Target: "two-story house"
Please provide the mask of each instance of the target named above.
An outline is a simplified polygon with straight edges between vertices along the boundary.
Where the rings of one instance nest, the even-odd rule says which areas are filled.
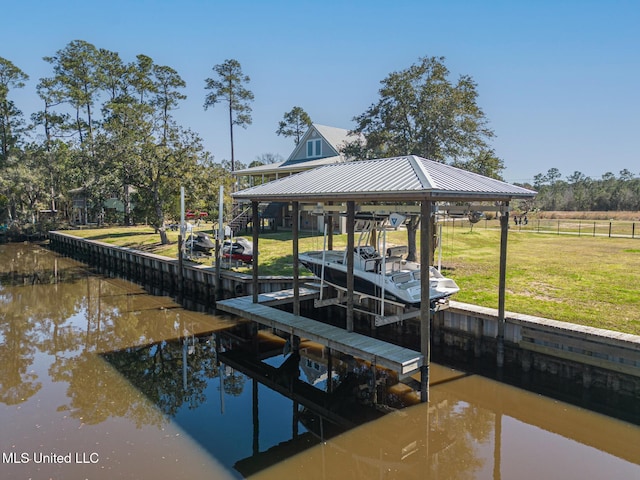
[[[345,145],[356,141],[363,142],[364,137],[357,135],[349,135],[349,130],[317,124],[313,123],[305,133],[286,161],[248,168],[234,172],[237,177],[248,177],[248,184],[252,186],[264,183],[320,166],[354,160],[341,153]],[[291,223],[291,213],[289,204],[273,203],[265,206],[262,211],[262,217],[273,223],[275,227],[289,227]],[[322,230],[322,220],[306,212],[301,212],[300,226],[301,230],[312,230],[316,232]],[[338,217],[334,221],[334,228],[338,231],[343,231],[342,223]]]

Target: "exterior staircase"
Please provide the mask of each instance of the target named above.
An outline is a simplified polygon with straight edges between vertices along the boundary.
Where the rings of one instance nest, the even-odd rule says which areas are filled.
[[[230,213],[227,218],[231,218],[226,223],[231,229],[234,235],[234,236],[239,232],[246,229],[248,224],[252,221],[252,211],[250,205],[244,208],[238,204],[234,204]]]
[[[234,236],[239,232],[247,229],[248,224],[250,224],[252,220],[252,210],[250,205],[244,207],[236,203],[237,204],[233,204],[231,212],[227,215],[227,219],[224,223],[231,228]],[[270,202],[272,203],[260,204],[260,216],[263,218],[267,218],[276,219],[280,217],[282,208],[284,204],[277,202]]]

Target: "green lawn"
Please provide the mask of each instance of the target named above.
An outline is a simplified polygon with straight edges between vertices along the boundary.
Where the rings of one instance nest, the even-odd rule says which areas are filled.
[[[518,231],[512,228],[508,237],[506,310],[510,311],[640,335],[640,239],[631,239],[547,234]],[[499,230],[476,228],[472,231],[467,228],[443,228],[442,241],[442,264],[446,274],[456,280],[462,290],[454,298],[459,301],[495,308],[498,304]],[[75,235],[118,245],[137,248],[172,257],[177,257],[177,232],[168,232],[173,244],[166,246],[159,245],[159,237],[148,226],[74,231]],[[259,262],[260,274],[292,275],[292,245],[290,232],[260,235]],[[302,236],[299,247],[301,251],[323,249],[323,236]],[[390,232],[386,241],[390,244],[406,244],[406,232]],[[334,236],[334,249],[346,246],[346,235]]]
[[[513,232],[509,235],[507,259],[506,310],[640,335],[640,240],[565,236]],[[498,297],[499,231],[476,231],[463,233],[457,232],[451,240],[452,246],[445,254],[443,264],[452,269],[449,273],[459,284],[461,291],[455,298],[460,301],[497,308]]]

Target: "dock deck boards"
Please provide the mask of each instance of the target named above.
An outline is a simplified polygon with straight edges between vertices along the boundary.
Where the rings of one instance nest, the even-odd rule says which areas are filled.
[[[308,318],[300,316],[274,308],[262,303],[253,303],[251,296],[244,296],[217,302],[217,308],[227,312],[258,323],[305,338],[333,349],[396,371],[402,378],[418,370],[423,363],[423,355],[418,352],[377,339],[354,332],[349,332],[341,328],[330,325]],[[268,302],[268,297],[262,297]]]

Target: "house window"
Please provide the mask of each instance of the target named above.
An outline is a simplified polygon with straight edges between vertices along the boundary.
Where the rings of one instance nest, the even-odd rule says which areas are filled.
[[[313,157],[317,157],[321,156],[321,140],[319,139],[314,139],[316,140],[311,140],[307,141],[307,156],[308,158]]]

